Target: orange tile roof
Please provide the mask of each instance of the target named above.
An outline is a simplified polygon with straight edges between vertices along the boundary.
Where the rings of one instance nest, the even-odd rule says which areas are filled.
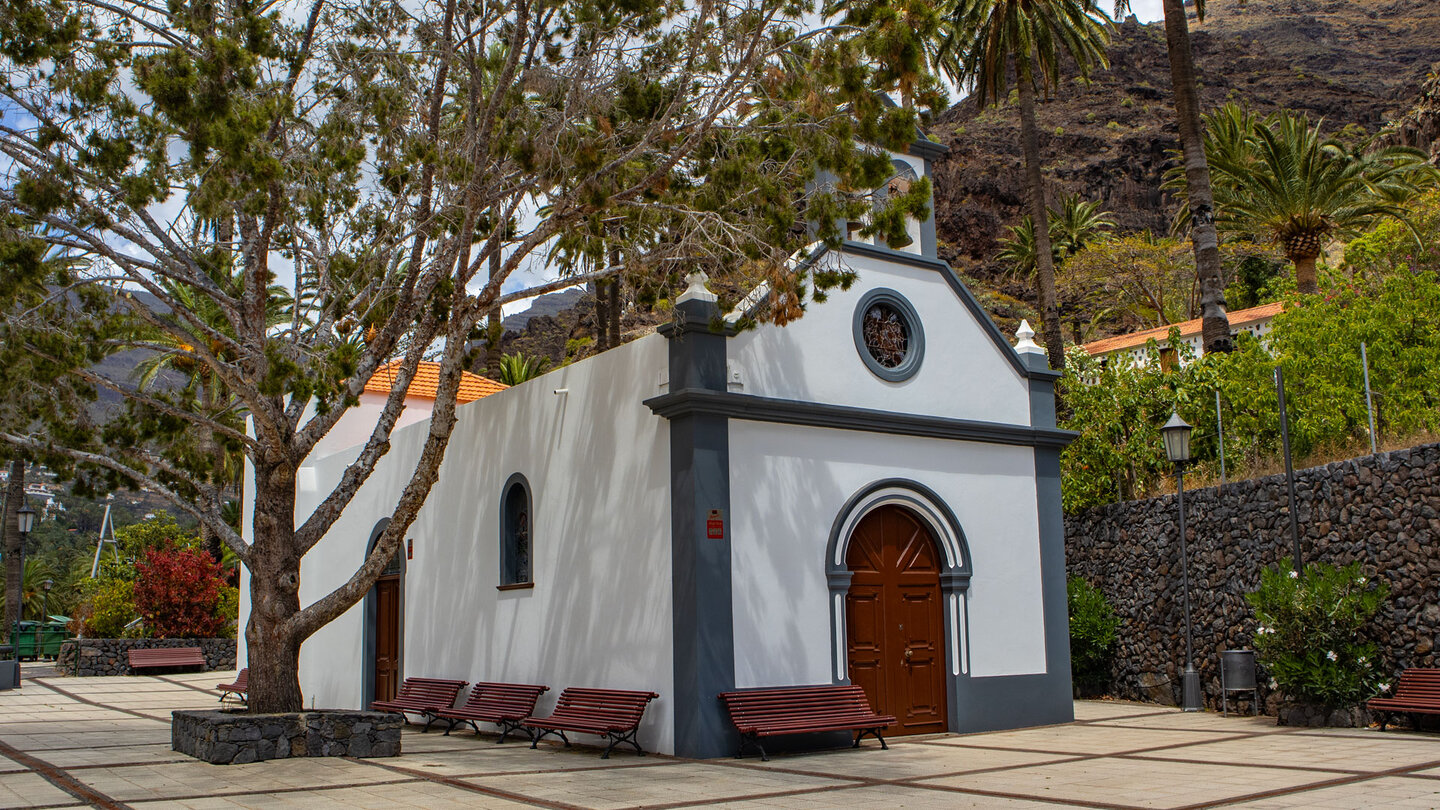
[[[1110,337],[1084,344],[1083,348],[1092,356],[1110,353],[1120,350],[1142,347],[1151,339],[1162,341],[1166,339],[1171,329],[1178,327],[1182,338],[1190,337],[1201,334],[1202,328],[1202,320],[1197,318],[1177,324],[1173,324],[1124,335]],[[1255,322],[1272,318],[1283,310],[1283,303],[1277,302],[1227,313],[1232,327],[1248,325]]]
[[[465,404],[504,390],[509,386],[469,372],[463,372],[457,399],[458,404]],[[440,364],[436,362],[421,361],[407,391],[407,397],[434,399],[438,390]],[[381,366],[363,388],[366,393],[389,394],[402,361],[396,360]]]

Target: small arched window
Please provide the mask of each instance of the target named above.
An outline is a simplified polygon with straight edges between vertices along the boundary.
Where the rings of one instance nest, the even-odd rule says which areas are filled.
[[[529,484],[522,474],[511,475],[502,491],[500,538],[500,589],[529,587],[533,585],[532,552],[532,499]]]

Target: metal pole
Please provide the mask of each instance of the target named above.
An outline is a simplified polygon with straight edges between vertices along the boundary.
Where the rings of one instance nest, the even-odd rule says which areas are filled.
[[[1199,676],[1193,665],[1193,652],[1190,589],[1188,575],[1188,553],[1184,501],[1183,462],[1176,465],[1177,487],[1177,497],[1179,509],[1179,525],[1185,629],[1185,646],[1186,658],[1182,681],[1182,710],[1187,711],[1199,711],[1202,707],[1201,700]]]
[[[1218,447],[1220,463],[1221,481],[1222,488],[1227,483],[1226,478],[1226,469],[1223,438],[1223,423],[1221,411],[1221,399],[1218,387],[1215,392],[1216,412]]]
[[[1375,420],[1370,382],[1368,371],[1368,360],[1366,348],[1366,344],[1361,341],[1362,363],[1369,428],[1370,447],[1372,456],[1377,453]]]
[[[1294,564],[1296,573],[1303,572],[1303,560],[1299,528],[1296,492],[1290,442],[1288,434],[1288,421],[1282,368],[1276,366],[1274,373],[1278,397],[1279,415],[1289,506],[1289,516],[1293,546]]]

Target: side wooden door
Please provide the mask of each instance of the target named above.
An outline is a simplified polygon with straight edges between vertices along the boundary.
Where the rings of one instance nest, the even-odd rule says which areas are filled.
[[[375,650],[375,700],[392,700],[397,692],[400,669],[400,577],[395,575],[381,577],[375,583],[376,609]]]
[[[850,680],[863,688],[876,711],[897,716],[898,726],[889,733],[897,735],[942,732],[947,729],[947,705],[944,660],[944,626],[939,574],[941,569],[938,548],[926,525],[913,514],[898,506],[884,506],[866,515],[854,529],[847,554],[847,563],[853,574],[846,602],[847,653]]]

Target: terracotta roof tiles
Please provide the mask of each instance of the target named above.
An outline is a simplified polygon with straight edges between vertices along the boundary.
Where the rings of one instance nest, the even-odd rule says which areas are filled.
[[[506,389],[508,386],[485,377],[463,371],[456,402],[463,404],[477,400]],[[407,396],[434,399],[438,390],[440,363],[423,360],[418,366],[407,392]],[[363,388],[368,393],[389,394],[402,361],[396,360],[381,366]]]
[[[1151,339],[1162,341],[1167,337],[1171,329],[1179,327],[1182,339],[1201,334],[1202,328],[1202,320],[1197,318],[1177,324],[1173,324],[1124,335],[1110,337],[1084,344],[1083,348],[1092,356],[1123,350],[1142,347]],[[1283,303],[1277,302],[1228,313],[1232,327],[1241,326],[1272,318],[1283,310]]]

